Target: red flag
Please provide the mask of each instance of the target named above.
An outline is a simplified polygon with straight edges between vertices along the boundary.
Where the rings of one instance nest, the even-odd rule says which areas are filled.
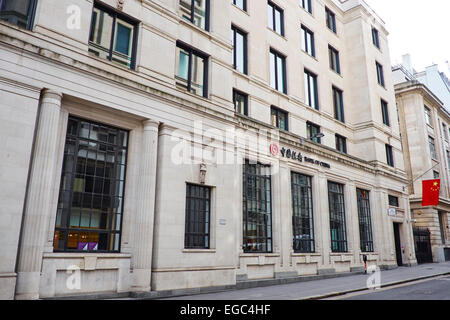
[[[423,190],[422,195],[423,197],[422,202],[422,206],[435,206],[439,204],[440,179],[435,179],[433,180],[426,180],[422,181]]]

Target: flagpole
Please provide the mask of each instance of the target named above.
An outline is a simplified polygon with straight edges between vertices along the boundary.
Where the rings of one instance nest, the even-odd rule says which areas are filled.
[[[421,175],[413,180],[408,184],[404,186],[403,187],[403,191],[405,191],[405,188],[409,186],[422,177],[427,173],[432,170],[438,165],[441,163],[439,162],[437,163],[432,167]]]

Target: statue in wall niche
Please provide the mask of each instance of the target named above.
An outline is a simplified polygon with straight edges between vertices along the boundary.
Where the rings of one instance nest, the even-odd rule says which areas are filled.
[[[117,9],[121,11],[123,10],[123,7],[125,0],[118,0]]]

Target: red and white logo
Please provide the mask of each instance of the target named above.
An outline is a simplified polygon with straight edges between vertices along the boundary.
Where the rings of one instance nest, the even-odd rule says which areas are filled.
[[[271,144],[270,147],[270,152],[273,156],[277,156],[279,152],[279,148],[278,145],[274,144]]]

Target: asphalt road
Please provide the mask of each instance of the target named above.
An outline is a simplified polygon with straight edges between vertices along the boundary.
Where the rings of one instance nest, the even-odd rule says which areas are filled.
[[[328,300],[450,300],[450,276],[443,276],[441,277],[429,279],[380,289],[360,292],[327,299]]]

